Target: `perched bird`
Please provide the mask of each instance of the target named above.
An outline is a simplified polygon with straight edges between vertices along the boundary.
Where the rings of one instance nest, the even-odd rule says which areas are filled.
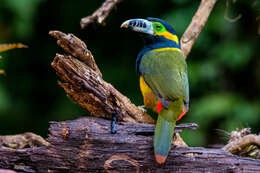
[[[145,19],[131,19],[122,23],[121,28],[126,28],[139,33],[144,39],[145,46],[139,53],[137,57],[136,64],[137,72],[139,76],[140,84],[140,88],[144,98],[145,107],[147,107],[157,111],[158,115],[154,138],[154,153],[156,161],[160,164],[165,162],[171,146],[175,125],[178,120],[188,111],[189,99],[189,88],[187,70],[187,65],[182,53],[180,43],[175,31],[168,23],[163,20],[156,18],[149,18]]]

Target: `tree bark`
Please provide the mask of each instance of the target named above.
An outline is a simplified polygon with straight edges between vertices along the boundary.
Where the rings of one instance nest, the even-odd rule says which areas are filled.
[[[152,133],[154,130],[154,125],[137,123],[121,122],[118,126],[119,130],[117,134],[110,134],[110,121],[92,117],[85,117],[73,121],[57,122],[51,122],[49,133],[47,140],[49,144],[47,146],[19,149],[14,149],[0,146],[0,167],[13,170],[19,172],[33,173],[34,172],[64,173],[69,172],[180,172],[184,173],[199,172],[260,172],[260,161],[254,159],[239,157],[231,154],[219,149],[208,149],[197,147],[177,147],[173,145],[168,157],[166,164],[162,165],[156,164],[153,155],[153,146]]]

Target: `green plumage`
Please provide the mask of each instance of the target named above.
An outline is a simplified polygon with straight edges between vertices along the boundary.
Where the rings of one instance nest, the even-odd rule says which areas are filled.
[[[163,156],[167,156],[170,148],[173,136],[176,120],[181,113],[185,105],[184,104],[189,102],[189,92],[187,72],[187,66],[183,56],[180,52],[173,50],[156,51],[152,50],[144,54],[141,60],[139,68],[142,76],[153,92],[163,104],[163,108],[158,117],[155,133],[154,140],[154,146],[156,154]]]
[[[154,139],[154,152],[157,163],[161,164],[165,162],[171,145],[175,124],[188,110],[189,98],[189,89],[187,71],[187,66],[184,58],[181,52],[181,45],[176,33],[172,26],[162,19],[148,17],[147,19],[140,19],[140,18],[128,20],[122,23],[121,27],[126,28],[139,33],[143,33],[140,35],[144,38],[145,44],[144,48],[140,51],[137,57],[136,63],[138,75],[141,75],[140,80],[140,87],[144,98],[144,102],[147,103],[160,101],[157,105],[157,111],[159,114],[157,121]],[[149,109],[151,105],[153,110],[155,104],[149,104]]]
[[[173,101],[181,97],[187,104],[189,101],[189,91],[187,71],[187,66],[183,56],[180,52],[172,50],[160,51],[156,51],[152,50],[144,54],[141,60],[139,68],[142,75],[145,81],[149,86],[152,90],[154,94],[161,98],[166,100]]]

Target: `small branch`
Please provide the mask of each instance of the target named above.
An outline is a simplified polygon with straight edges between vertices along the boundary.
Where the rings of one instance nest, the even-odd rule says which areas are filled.
[[[183,35],[181,39],[182,50],[185,58],[187,57],[194,43],[199,35],[201,31],[204,27],[213,8],[217,0],[201,0],[200,6],[199,7],[197,11],[193,17],[191,22],[186,30]]]
[[[246,157],[257,158],[259,159],[260,157],[260,136],[258,135],[251,134],[250,129],[251,128],[245,128],[240,131],[236,130],[235,130],[230,133],[230,139],[227,145],[223,147],[223,151],[224,150],[233,154]]]
[[[91,23],[95,23],[102,24],[112,10],[115,6],[121,2],[121,0],[106,0],[99,9],[98,9],[90,16],[89,16],[82,18],[80,24],[82,29],[83,29],[88,25]]]

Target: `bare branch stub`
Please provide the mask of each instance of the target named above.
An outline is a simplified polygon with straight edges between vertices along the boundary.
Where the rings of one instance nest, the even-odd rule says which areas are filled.
[[[67,34],[67,35],[59,31],[50,31],[50,35],[57,39],[57,43],[60,47],[64,49],[66,53],[70,54],[78,59],[84,63],[94,71],[100,76],[102,77],[102,75],[98,67],[95,62],[94,58],[92,54],[87,48],[86,44],[78,38],[76,37],[72,34]]]
[[[190,51],[194,43],[199,35],[201,31],[204,27],[213,8],[217,0],[201,0],[200,6],[199,7],[197,11],[193,17],[191,22],[186,30],[183,35],[181,39],[182,51],[185,58],[186,58]]]
[[[82,29],[83,29],[88,25],[91,23],[95,23],[102,24],[104,21],[108,16],[114,7],[122,1],[120,0],[106,0],[99,9],[96,10],[92,15],[82,18],[80,24]]]

